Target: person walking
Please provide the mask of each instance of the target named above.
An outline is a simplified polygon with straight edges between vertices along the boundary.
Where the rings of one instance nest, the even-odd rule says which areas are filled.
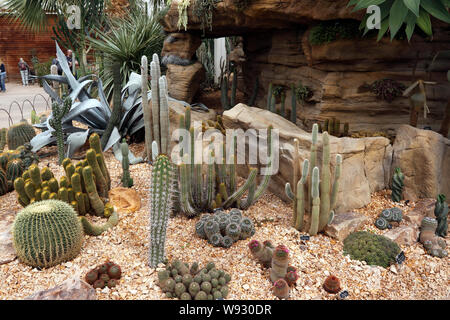
[[[6,92],[5,82],[6,76],[6,69],[4,64],[0,58],[0,92]]]
[[[30,67],[29,66],[24,60],[23,58],[20,58],[18,65],[22,80],[23,86],[28,86],[28,76]]]

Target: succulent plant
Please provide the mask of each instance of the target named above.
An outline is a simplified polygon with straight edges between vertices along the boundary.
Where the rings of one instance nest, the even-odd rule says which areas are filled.
[[[403,84],[391,79],[382,79],[377,81],[376,81],[370,86],[370,90],[375,94],[376,94],[379,99],[382,99],[388,102],[392,102],[396,98],[402,96],[406,88]]]
[[[290,289],[288,283],[283,279],[279,279],[274,283],[273,288],[272,290],[274,295],[280,299],[286,299],[289,297],[290,293]]]
[[[341,290],[340,286],[340,282],[338,278],[332,275],[329,275],[324,282],[323,286],[324,290],[328,292],[328,293],[337,294]]]
[[[128,145],[124,139],[121,145],[122,159],[122,167],[123,171],[122,178],[122,186],[126,188],[129,188],[133,186],[133,180],[130,175],[129,166],[130,165],[128,156],[129,154],[129,149]]]
[[[104,281],[100,279],[99,279],[95,281],[93,285],[94,288],[98,288],[102,289],[105,288],[106,284],[105,281]]]
[[[299,277],[296,271],[294,270],[290,271],[287,271],[285,278],[285,279],[289,286],[290,286],[294,285],[297,281]]]
[[[2,169],[0,167],[0,196],[5,194],[8,193],[11,188],[10,189],[10,184],[7,178],[7,176],[6,172]]]
[[[278,245],[280,246],[276,247],[273,253],[270,272],[270,278],[272,282],[275,282],[280,279],[284,279],[287,273],[287,269],[289,265],[289,251],[287,247],[283,245]]]
[[[396,168],[392,179],[392,200],[395,202],[400,202],[402,199],[402,195],[404,184],[404,175],[401,170],[400,168]]]
[[[22,119],[18,124],[13,125],[8,129],[7,134],[7,142],[9,150],[16,150],[19,146],[23,146],[25,143],[29,143],[36,135],[35,131],[32,125],[29,124],[26,120]]]
[[[375,226],[379,229],[382,230],[384,230],[388,228],[389,222],[383,217],[378,217],[375,222]]]
[[[63,122],[64,118],[70,110],[72,105],[72,99],[69,95],[65,97],[63,97],[62,101],[54,101],[52,105],[52,116],[49,120],[49,124],[55,131],[56,138],[58,151],[59,164],[61,165],[64,159],[65,153],[64,143]]]
[[[267,267],[267,268],[271,266],[273,253],[274,249],[269,241],[266,246],[266,243],[262,244],[260,241],[256,240],[252,240],[248,245],[250,250],[252,254],[263,266]]]
[[[359,231],[350,234],[344,241],[344,253],[345,255],[349,254],[352,259],[364,261],[369,265],[378,265],[386,268],[395,262],[395,258],[401,251],[400,247],[397,244],[386,237],[363,231]]]
[[[94,270],[91,270],[86,274],[85,279],[86,282],[92,285],[98,279],[98,275],[99,275],[97,270],[96,269],[92,269]]]
[[[421,231],[419,236],[419,240],[423,245],[425,250],[429,255],[442,258],[447,256],[448,254],[447,250],[445,250],[446,246],[445,240],[436,235],[436,230],[438,226],[438,222],[436,219],[429,217],[425,217],[421,222]]]
[[[109,266],[107,273],[111,279],[120,279],[121,277],[122,272],[120,266],[116,264],[112,264],[114,265]]]
[[[436,229],[436,235],[440,236],[441,237],[446,237],[448,232],[448,224],[447,220],[448,220],[449,207],[444,194],[439,194],[436,201],[434,213],[437,221],[438,225]]]
[[[70,205],[58,200],[46,200],[33,203],[20,211],[15,218],[13,229],[13,239],[14,246],[20,261],[31,266],[36,267],[47,268],[72,259],[76,257],[80,252],[83,241],[83,229],[76,213]]]
[[[118,282],[118,280],[116,279],[110,279],[109,281],[108,279],[107,285],[106,283],[107,287],[112,288],[117,286]]]

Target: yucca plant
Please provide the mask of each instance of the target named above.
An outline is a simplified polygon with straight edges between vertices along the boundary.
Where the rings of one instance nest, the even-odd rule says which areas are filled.
[[[378,41],[389,31],[392,41],[404,24],[406,27],[405,31],[409,42],[417,25],[426,35],[431,36],[433,35],[431,20],[431,16],[446,23],[450,23],[450,14],[448,11],[450,4],[450,0],[350,0],[347,6],[354,6],[353,11],[357,11],[362,9],[366,9],[370,6],[375,5],[379,6],[381,13],[381,27],[378,34]],[[366,34],[369,30],[366,23],[369,15],[366,15],[362,22],[361,26]]]

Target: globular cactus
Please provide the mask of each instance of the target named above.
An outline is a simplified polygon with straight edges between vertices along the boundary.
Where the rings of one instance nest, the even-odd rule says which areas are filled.
[[[18,159],[13,159],[8,162],[6,169],[7,178],[9,181],[13,181],[17,178],[21,177],[23,173],[24,169],[24,166],[22,160]]]
[[[285,279],[289,286],[290,286],[294,285],[297,281],[299,277],[297,272],[294,267],[294,270],[289,271],[289,267],[287,271],[287,273],[285,277]]]
[[[438,226],[438,223],[436,219],[429,217],[425,217],[421,222],[421,231],[419,236],[419,240],[423,245],[425,250],[428,254],[433,256],[442,258],[447,256],[448,254],[447,250],[445,250],[446,246],[446,241],[435,234],[436,230]]]
[[[289,251],[286,246],[282,245],[281,245],[277,247],[276,247],[273,253],[270,272],[270,278],[272,282],[276,282],[280,279],[284,279],[287,273],[287,269],[289,265]]]
[[[257,240],[252,240],[248,245],[248,246],[253,257],[255,257],[261,264],[267,268],[271,266],[273,253],[274,249],[272,245],[270,243],[264,244]]]
[[[332,275],[329,275],[324,282],[323,286],[324,290],[328,292],[328,293],[337,294],[341,290],[340,286],[340,282],[338,278]]]
[[[64,158],[65,153],[64,144],[64,137],[62,125],[63,123],[63,119],[70,110],[72,103],[72,98],[69,96],[63,98],[62,104],[55,101],[52,105],[52,115],[49,121],[50,126],[55,130],[56,139],[57,143],[58,151],[59,164],[61,165]]]
[[[396,168],[392,179],[392,193],[391,197],[394,202],[399,202],[402,200],[403,196],[402,196],[404,184],[404,175],[401,170],[400,168]]]
[[[33,203],[23,209],[17,214],[13,227],[13,244],[20,261],[33,267],[47,268],[72,259],[76,257],[80,252],[83,241],[83,229],[81,223],[78,219],[76,213],[70,205],[58,200],[47,200]]]
[[[283,279],[278,279],[274,284],[272,290],[274,295],[280,299],[285,299],[289,298],[290,293],[290,289],[288,283]]]
[[[375,225],[378,229],[383,230],[387,229],[389,225],[389,223],[386,219],[382,217],[378,217],[375,222]]]
[[[4,152],[0,153],[0,169],[6,170],[6,167],[9,160],[9,156],[7,152]]]
[[[449,207],[444,194],[439,194],[436,201],[434,213],[437,221],[438,225],[436,229],[436,235],[444,238],[447,236],[448,230],[448,224],[447,220],[448,220]]]
[[[299,167],[300,163],[299,146],[298,140],[294,140],[293,174],[294,190],[288,182],[285,188],[286,195],[294,202],[294,208],[293,223],[295,228],[300,231],[309,230],[310,235],[314,235],[324,230],[327,224],[331,223],[334,217],[334,209],[336,204],[342,165],[342,155],[336,155],[336,163],[334,173],[334,180],[332,184],[331,180],[330,159],[330,147],[329,136],[327,132],[322,133],[322,142],[323,146],[322,163],[321,170],[317,165],[317,153],[318,125],[314,123],[312,131],[312,138],[310,158],[303,161],[302,168],[302,175],[299,180]],[[304,217],[306,212],[310,213],[310,224],[309,229],[305,226]]]
[[[174,177],[175,172],[172,164],[167,156],[162,154],[157,156],[158,150],[156,142],[154,142],[152,146],[152,153],[155,158],[153,166],[151,181],[151,188],[150,237],[150,248],[149,263],[150,267],[154,268],[160,263],[164,261],[165,255],[165,244],[167,227],[170,214],[172,208]]]
[[[5,194],[9,192],[10,188],[10,182],[8,181],[6,172],[2,169],[0,169],[0,196]]]
[[[9,150],[14,150],[21,146],[22,146],[26,143],[30,142],[36,135],[35,131],[32,125],[30,125],[26,120],[22,120],[17,124],[13,125],[8,129],[7,134],[7,142]]]
[[[129,152],[129,148],[128,145],[125,140],[121,143],[122,161],[122,168],[123,172],[122,177],[122,186],[126,188],[129,188],[133,186],[133,180],[130,175],[129,166],[129,160],[128,156]]]

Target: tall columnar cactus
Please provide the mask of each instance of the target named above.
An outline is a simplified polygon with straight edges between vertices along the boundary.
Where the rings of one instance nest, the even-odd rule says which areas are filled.
[[[47,268],[72,259],[76,257],[80,252],[83,241],[83,228],[73,208],[68,204],[58,200],[46,200],[33,203],[20,211],[15,219],[13,227],[13,244],[20,261],[33,267]]]
[[[268,89],[267,100],[267,104],[266,108],[267,110],[271,110],[272,99],[273,93],[273,85],[274,84],[270,83]]]
[[[236,99],[237,83],[238,79],[237,74],[237,69],[235,66],[233,73],[232,85],[231,90],[230,107],[234,107],[236,103]]]
[[[296,97],[296,93],[295,84],[292,84],[291,87],[291,123],[292,121],[295,125],[296,124],[297,116],[297,109],[296,104],[297,102]]]
[[[70,109],[72,104],[72,99],[69,95],[63,99],[62,103],[54,102],[52,105],[52,116],[49,121],[50,126],[55,130],[56,139],[57,143],[59,164],[61,165],[64,158],[65,153],[64,142],[63,128],[62,127],[63,119]]]
[[[341,173],[342,159],[342,155],[336,155],[336,163],[334,173],[334,182],[331,184],[329,137],[327,131],[322,135],[323,147],[321,177],[319,168],[317,165],[317,150],[318,124],[313,124],[311,150],[309,162],[306,158],[302,166],[302,177],[297,182],[300,163],[299,146],[299,142],[294,140],[294,153],[293,160],[294,172],[293,176],[294,182],[294,191],[291,187],[290,183],[286,183],[286,193],[289,198],[294,201],[294,209],[293,222],[296,229],[301,231],[308,230],[311,235],[315,235],[324,230],[325,226],[331,222],[334,216],[334,209],[336,205],[337,196],[339,188],[339,182]],[[305,226],[304,219],[305,212],[309,212],[311,216],[309,229]],[[307,191],[305,193],[305,186]]]
[[[165,258],[165,249],[166,233],[172,205],[174,190],[174,183],[175,169],[167,156],[163,154],[158,155],[157,145],[154,141],[152,155],[157,158],[154,160],[151,181],[151,201],[150,224],[150,248],[149,263],[150,267],[155,268],[158,264],[163,262]]]
[[[394,202],[399,202],[402,200],[402,196],[404,184],[404,175],[401,170],[400,168],[396,168],[392,179],[392,193],[391,197]]]
[[[151,109],[153,132],[153,138],[156,142],[159,150],[161,150],[160,123],[160,99],[159,80],[161,72],[160,71],[160,67],[159,60],[158,56],[154,53],[152,62],[150,63],[151,75]]]
[[[102,151],[100,138],[98,134],[94,133],[95,134],[90,135],[89,140],[90,148],[95,150],[96,154],[97,161],[100,167],[104,177],[106,179],[108,190],[108,192],[111,187],[111,180],[109,172],[107,168],[103,153]]]
[[[253,91],[252,94],[248,103],[249,106],[254,106],[258,93],[259,85],[259,79],[257,76],[254,83]]]
[[[221,102],[223,110],[227,110],[231,107],[230,106],[228,98],[228,79],[227,75],[224,75],[221,80]]]
[[[449,207],[444,194],[440,194],[439,196],[438,194],[437,200],[435,206],[434,214],[435,214],[438,225],[436,229],[436,235],[437,235],[444,238],[447,236],[448,230],[448,219]]]
[[[25,120],[23,119],[17,124],[13,125],[8,129],[7,134],[7,142],[9,150],[14,150],[23,145],[31,141],[36,135],[34,128]]]
[[[170,139],[169,135],[170,129],[169,110],[168,101],[167,82],[165,76],[159,77],[159,86],[160,94],[159,92],[160,102],[160,120],[161,137],[160,135],[161,140],[160,149],[162,154],[168,155],[169,151],[170,143]]]
[[[149,161],[152,159],[151,152],[151,145],[153,140],[152,115],[152,111],[149,106],[148,95],[148,61],[147,56],[143,55],[141,59],[141,79],[142,85],[141,89],[142,99],[142,106],[144,122],[145,130],[145,151],[147,158]]]
[[[121,142],[122,162],[122,167],[123,171],[122,178],[122,186],[126,188],[129,188],[133,186],[133,180],[130,175],[129,166],[129,160],[128,156],[129,152],[129,148],[128,145],[124,139],[122,143]]]

